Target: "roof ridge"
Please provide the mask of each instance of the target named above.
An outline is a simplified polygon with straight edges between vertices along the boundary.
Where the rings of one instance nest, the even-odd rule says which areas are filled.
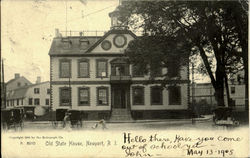
[[[19,76],[21,77],[11,79],[7,82],[5,83],[8,84],[20,78],[24,78],[25,79],[32,84],[32,82],[31,82],[24,76]]]
[[[20,87],[16,88],[10,91],[14,91],[19,89],[23,89],[31,87],[42,84],[49,82],[51,81],[43,81],[45,82],[35,83],[34,84],[32,83],[31,85],[27,85]]]

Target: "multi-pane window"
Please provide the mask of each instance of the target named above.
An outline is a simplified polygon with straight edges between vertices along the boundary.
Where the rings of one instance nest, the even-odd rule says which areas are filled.
[[[97,60],[97,77],[107,77],[107,60]]]
[[[17,105],[19,105],[19,99],[17,99]]]
[[[23,99],[21,99],[21,105],[23,105]]]
[[[60,60],[60,78],[70,78],[71,76],[71,61],[69,60]]]
[[[143,70],[139,69],[139,67],[134,65],[132,67],[132,72],[134,77],[143,77],[144,75],[144,74]]]
[[[168,72],[167,72],[169,77],[171,78],[174,77],[178,77],[179,73],[179,70],[177,66],[176,69],[172,68],[168,68]]]
[[[180,86],[170,86],[169,88],[168,86],[169,96],[169,105],[181,105],[181,90]]]
[[[155,69],[153,73],[154,73],[154,76],[159,77],[163,76],[162,75],[162,68],[160,66],[159,68]]]
[[[78,77],[89,77],[89,64],[88,60],[79,60],[78,63]]]
[[[40,99],[39,98],[35,98],[34,101],[34,105],[40,105]]]
[[[231,106],[235,106],[236,105],[236,101],[233,99],[231,99]]]
[[[90,105],[90,100],[89,102],[90,98],[89,96],[90,92],[89,94],[89,88],[84,88],[82,87],[78,89],[79,97],[79,103],[80,107],[82,105]]]
[[[235,87],[231,87],[231,94],[235,94]]]
[[[47,89],[47,94],[50,94],[50,89]]]
[[[97,89],[97,99],[98,105],[108,105],[108,88],[106,87],[100,87],[98,88]]]
[[[71,91],[69,87],[62,87],[64,88],[60,88],[60,106],[70,106],[71,104]]]
[[[144,105],[144,88],[142,87],[133,87],[133,94],[132,92],[133,96],[133,104],[136,105]]]
[[[173,78],[174,77],[178,77],[180,73],[180,66],[176,64],[180,64],[177,62],[180,62],[179,59],[174,59],[174,61],[172,60],[173,61],[169,61],[168,65],[167,72],[168,77]]]
[[[162,105],[162,87],[158,86],[154,86],[156,87],[151,87],[151,104],[154,105]]]
[[[40,89],[38,88],[34,88],[34,94],[39,94],[40,93]]]
[[[45,99],[45,104],[48,105],[49,105],[49,99]]]
[[[162,68],[160,67],[156,67],[158,68],[151,69],[150,72],[152,76],[158,77],[162,76]]]
[[[29,98],[29,102],[28,100],[29,105],[33,105],[33,99],[31,98]]]

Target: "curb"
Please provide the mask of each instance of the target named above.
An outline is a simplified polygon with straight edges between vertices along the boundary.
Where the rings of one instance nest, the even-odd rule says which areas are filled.
[[[161,120],[118,120],[106,121],[106,123],[151,123],[155,122],[158,123],[162,122],[169,123],[188,123],[188,122],[192,123],[192,119],[163,119]],[[53,122],[51,121],[25,121],[25,123],[38,124],[50,124]],[[194,121],[199,122],[208,121],[213,119],[211,118],[194,118]],[[100,121],[96,120],[92,120],[94,121],[84,121],[82,122],[91,123],[97,123]]]

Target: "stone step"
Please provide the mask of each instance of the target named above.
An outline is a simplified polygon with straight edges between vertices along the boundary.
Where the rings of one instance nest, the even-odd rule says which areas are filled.
[[[124,109],[120,110],[119,108],[119,110],[115,109],[117,110],[112,110],[112,114],[122,114],[120,115],[125,114],[129,114],[130,112],[126,109],[122,110]]]
[[[110,120],[112,121],[127,120],[133,120],[131,116],[130,110],[129,112],[127,109],[114,109],[113,108],[112,113]]]
[[[110,120],[112,121],[113,119],[113,121],[122,120],[133,120],[132,117],[126,116],[112,116]]]

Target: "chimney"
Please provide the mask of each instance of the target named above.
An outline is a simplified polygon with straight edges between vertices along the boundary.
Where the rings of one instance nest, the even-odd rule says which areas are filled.
[[[38,76],[36,81],[36,85],[38,83],[41,83],[41,78],[42,77]]]
[[[60,33],[58,28],[56,28],[55,31],[55,37],[60,37]]]
[[[15,73],[14,75],[15,79],[20,78],[20,74],[19,73]]]

